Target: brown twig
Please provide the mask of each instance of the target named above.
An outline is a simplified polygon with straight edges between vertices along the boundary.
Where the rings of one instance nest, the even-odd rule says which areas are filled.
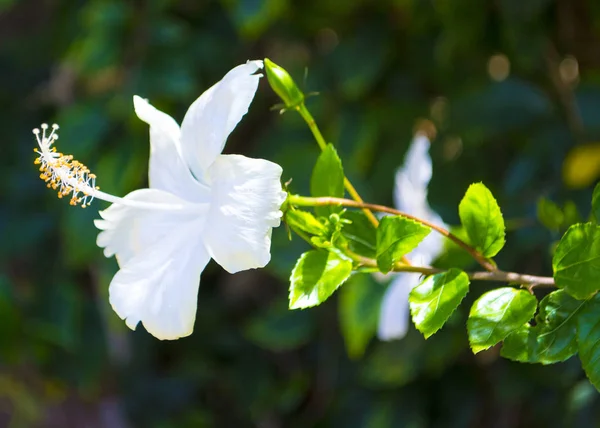
[[[538,286],[556,286],[553,278],[511,272],[507,272],[496,269],[495,271],[477,272],[466,272],[470,280],[490,281],[494,281],[527,285],[532,288]],[[431,267],[415,266],[409,266],[398,263],[392,269],[393,272],[402,272],[419,273],[425,275],[431,275],[446,272],[446,270]],[[350,251],[346,250],[345,253],[362,266],[377,268],[377,264],[376,260],[370,258],[364,257]]]

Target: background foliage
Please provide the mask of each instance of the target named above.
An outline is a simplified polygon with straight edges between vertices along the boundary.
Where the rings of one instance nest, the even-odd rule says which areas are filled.
[[[131,97],[137,93],[180,120],[191,102],[230,68],[248,59],[270,58],[290,71],[305,90],[321,93],[307,102],[329,141],[337,146],[347,173],[367,201],[392,204],[393,172],[400,163],[416,124],[429,118],[438,131],[431,150],[434,166],[429,202],[449,224],[459,224],[457,205],[470,182],[484,181],[498,199],[508,224],[507,245],[496,261],[506,270],[551,275],[551,250],[568,225],[588,216],[591,186],[600,173],[600,57],[600,7],[595,0],[452,0],[364,0],[80,1],[0,0],[0,125],[3,132],[0,201],[0,427],[195,427],[199,426],[326,427],[456,426],[523,427],[597,426],[599,396],[585,378],[575,357],[555,366],[521,365],[499,358],[497,347],[473,356],[468,349],[464,323],[470,306],[490,285],[478,283],[446,327],[426,341],[413,327],[404,340],[384,344],[373,338],[383,286],[367,276],[354,277],[324,305],[307,311],[287,311],[288,279],[293,263],[306,246],[299,238],[289,243],[283,226],[274,235],[273,260],[268,269],[229,275],[212,262],[203,274],[195,332],[189,339],[161,343],[142,331],[130,332],[107,305],[107,287],[117,266],[97,249],[92,221],[102,203],[82,211],[58,200],[38,179],[33,163],[31,129],[46,121],[61,124],[60,150],[74,154],[97,174],[102,189],[120,195],[147,184],[148,127],[134,116]],[[299,116],[268,111],[278,101],[263,79],[251,111],[231,137],[225,151],[266,158],[281,164],[294,192],[308,193],[311,169],[319,151]],[[439,265],[469,267],[447,254]]]

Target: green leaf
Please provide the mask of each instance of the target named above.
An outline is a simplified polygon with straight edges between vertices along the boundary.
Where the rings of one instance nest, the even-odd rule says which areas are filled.
[[[346,347],[347,353],[351,359],[357,359],[362,357],[369,342],[376,333],[379,319],[380,308],[382,299],[386,288],[374,280],[372,275],[355,275],[348,281],[340,291],[339,301],[339,315],[340,325]]]
[[[376,236],[376,229],[363,212],[359,211],[348,211],[343,214],[344,219],[351,221],[351,223],[344,224],[341,232],[348,244],[348,248],[355,253],[368,258],[376,258],[376,249],[377,245]]]
[[[561,227],[564,221],[564,215],[562,211],[559,206],[550,200],[546,198],[539,198],[537,206],[537,216],[539,221],[547,228],[554,231],[558,231]]]
[[[579,355],[584,370],[591,383],[600,391],[600,346],[598,346],[600,342],[600,297],[597,295],[586,304],[577,317],[577,339]]]
[[[287,210],[285,216],[285,221],[292,230],[297,230],[314,235],[320,235],[326,232],[327,230],[326,226],[318,220],[309,212],[298,210]]]
[[[589,297],[600,289],[600,226],[588,223],[586,224],[576,224],[570,227],[564,235],[556,248],[553,258],[553,265],[554,277],[557,287],[563,289],[572,296],[581,300]]]
[[[382,218],[376,234],[377,249],[376,253],[377,265],[382,273],[386,273],[390,271],[395,263],[415,248],[430,232],[430,228],[422,225],[412,220],[399,216],[386,216]]]
[[[577,300],[570,296],[563,290],[557,290],[546,296],[539,304],[539,312],[536,318],[536,326],[534,327],[527,323],[505,338],[501,352],[501,356],[515,361],[531,363],[551,364],[563,361],[569,358],[577,352],[576,329],[577,317],[587,301]]]
[[[497,203],[492,194],[483,183],[475,183],[470,186],[459,205],[459,215],[462,223],[466,230],[471,242],[479,252],[480,252],[486,257],[493,257],[501,250],[505,242],[505,227],[504,222],[500,208]]]
[[[332,144],[328,144],[318,158],[312,173],[310,184],[311,194],[316,197],[323,196],[344,197],[344,173],[341,161],[335,149]],[[315,207],[315,211],[318,215],[327,217],[332,213],[338,213],[342,211],[342,207],[330,206],[323,207]]]
[[[450,269],[449,271],[427,277],[423,282],[412,290],[409,296],[409,303],[413,321],[417,329],[427,338],[437,332],[445,323],[461,302],[466,295],[469,289],[469,279],[467,274],[458,269]]]
[[[596,221],[596,222],[600,223],[600,183],[598,183],[595,187],[592,197],[592,214]]]
[[[334,253],[326,251],[313,250],[302,254],[296,265],[292,271],[289,300],[289,305],[290,309],[306,308],[318,305],[325,301],[339,286],[347,280],[352,271],[352,264],[349,260],[344,260]]]
[[[535,297],[526,291],[508,287],[504,287],[487,292],[477,299],[471,309],[467,323],[468,335],[471,348],[475,353],[488,349],[503,340],[510,334],[520,328],[534,316],[538,302]]]

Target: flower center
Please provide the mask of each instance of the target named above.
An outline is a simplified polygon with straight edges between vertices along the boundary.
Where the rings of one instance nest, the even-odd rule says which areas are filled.
[[[99,188],[95,184],[96,177],[85,165],[74,159],[72,155],[65,155],[57,152],[56,147],[52,147],[53,143],[59,138],[57,132],[59,126],[53,123],[51,131],[47,136],[48,124],[41,124],[42,131],[36,128],[33,132],[36,138],[39,148],[33,149],[38,155],[33,164],[40,165],[40,178],[47,183],[47,187],[58,191],[58,197],[61,198],[71,195],[70,204],[75,205],[81,204],[83,208],[90,205],[93,200],[94,195]]]

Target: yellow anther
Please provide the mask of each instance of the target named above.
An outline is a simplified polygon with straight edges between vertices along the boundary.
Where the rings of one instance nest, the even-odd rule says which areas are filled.
[[[33,132],[36,137],[39,148],[33,150],[38,154],[38,158],[34,159],[34,164],[39,165],[40,179],[46,182],[47,187],[56,190],[59,198],[72,194],[69,204],[76,205],[80,204],[84,207],[89,205],[94,196],[93,192],[98,188],[95,185],[96,175],[92,174],[86,166],[77,160],[74,160],[72,155],[65,155],[57,151],[56,147],[52,146],[58,138],[56,131],[59,125],[52,125],[52,129],[48,132],[49,128],[47,124],[41,124],[41,131],[35,128]]]

